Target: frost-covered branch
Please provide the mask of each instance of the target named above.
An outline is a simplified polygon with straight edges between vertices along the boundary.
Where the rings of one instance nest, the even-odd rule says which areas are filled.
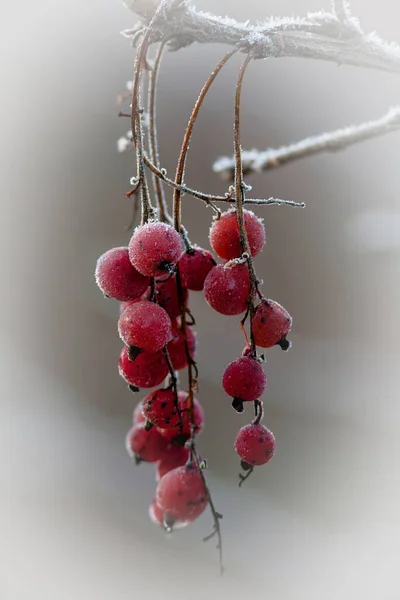
[[[168,39],[170,48],[175,50],[195,42],[206,43],[222,43],[233,47],[256,58],[303,57],[400,73],[400,48],[398,44],[384,42],[376,33],[364,33],[358,20],[351,16],[348,3],[342,0],[335,0],[332,4],[332,12],[322,11],[302,17],[269,18],[261,24],[252,25],[248,22],[241,23],[231,18],[219,16],[197,10],[186,0],[175,0],[170,6],[157,20],[157,26],[152,28],[151,41],[156,42]],[[140,17],[145,29],[159,2],[158,0],[125,0],[125,4]],[[139,32],[137,27],[124,33],[129,37],[134,37]]]
[[[259,172],[280,166],[294,160],[322,152],[337,151],[359,142],[393,131],[400,129],[400,104],[390,109],[384,116],[379,119],[339,129],[331,132],[309,137],[298,142],[275,149],[243,151],[242,156],[244,174]],[[213,165],[214,171],[220,174],[226,180],[232,180],[235,166],[233,157],[221,157]]]

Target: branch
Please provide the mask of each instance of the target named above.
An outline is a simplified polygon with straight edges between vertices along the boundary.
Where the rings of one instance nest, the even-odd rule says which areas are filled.
[[[244,174],[259,172],[281,166],[291,161],[322,152],[331,152],[340,150],[356,143],[400,129],[400,105],[393,107],[382,118],[357,125],[348,126],[331,132],[309,137],[293,144],[275,149],[243,151],[242,156]],[[213,164],[213,170],[221,175],[224,180],[232,180],[235,166],[235,159],[228,157],[221,157]]]
[[[350,15],[347,2],[337,0],[333,1],[333,12],[322,11],[308,14],[304,17],[269,18],[262,24],[252,25],[247,22],[240,23],[231,18],[218,16],[197,10],[185,0],[178,0],[158,17],[156,27],[152,28],[150,39],[152,43],[168,39],[170,48],[174,50],[187,46],[194,42],[207,43],[219,43],[231,46],[255,58],[303,57],[329,61],[337,64],[359,66],[392,72],[400,73],[400,45],[387,43],[374,33],[367,34],[363,32],[358,20]],[[125,0],[125,4],[143,20],[145,30],[155,9],[159,4],[158,0]],[[125,31],[124,35],[132,38],[138,34],[138,26],[133,29]]]

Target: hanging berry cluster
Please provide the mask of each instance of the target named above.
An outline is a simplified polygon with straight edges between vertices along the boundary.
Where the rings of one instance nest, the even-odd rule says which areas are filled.
[[[119,359],[119,372],[134,393],[142,389],[153,389],[135,406],[133,424],[126,438],[127,451],[137,464],[144,462],[155,463],[157,487],[149,512],[152,521],[169,531],[194,521],[209,506],[213,516],[214,525],[212,535],[217,535],[222,569],[221,514],[216,510],[206,479],[206,461],[198,454],[197,439],[204,426],[204,411],[196,396],[199,389],[199,374],[195,359],[197,342],[194,319],[189,306],[189,291],[202,291],[208,304],[222,315],[244,315],[240,323],[246,342],[242,355],[227,366],[222,376],[222,385],[236,411],[243,412],[245,403],[253,403],[256,412],[253,422],[241,428],[234,443],[244,475],[240,475],[240,485],[257,466],[267,463],[275,452],[275,437],[263,424],[263,406],[261,398],[268,382],[257,349],[280,345],[285,351],[290,347],[286,337],[291,327],[291,317],[279,303],[263,297],[252,259],[262,251],[266,240],[264,224],[245,204],[272,204],[271,200],[245,200],[245,192],[250,189],[243,182],[240,143],[240,97],[243,75],[251,57],[247,57],[240,70],[235,98],[234,113],[235,184],[225,196],[213,196],[192,190],[184,185],[183,179],[190,138],[202,102],[217,74],[235,52],[230,52],[221,60],[204,85],[189,120],[185,134],[174,180],[169,179],[159,161],[155,120],[155,88],[164,45],[160,45],[153,64],[150,68],[147,53],[151,38],[150,33],[155,17],[144,33],[136,55],[131,104],[132,143],[136,151],[137,176],[133,178],[134,188],[126,195],[141,203],[141,224],[136,227],[127,246],[111,249],[97,260],[96,281],[103,294],[120,302],[119,335],[124,344]],[[213,251],[223,262],[217,263],[212,253],[192,243],[182,223],[181,199],[184,193],[199,198],[217,213],[210,228],[210,244]],[[148,131],[145,139],[140,100],[143,74],[148,71]],[[173,187],[173,210],[170,216],[162,184]],[[147,180],[147,169],[152,173],[154,193],[157,206],[153,206]],[[231,208],[224,212],[217,208],[217,202],[231,203]],[[180,375],[185,369],[187,380]]]

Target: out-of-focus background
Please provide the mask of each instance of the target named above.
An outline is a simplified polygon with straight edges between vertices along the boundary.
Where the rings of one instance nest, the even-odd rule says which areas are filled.
[[[305,210],[269,206],[257,212],[264,216],[269,243],[256,264],[268,294],[286,306],[294,316],[293,347],[287,355],[276,349],[268,352],[269,390],[265,398],[266,422],[277,437],[277,454],[268,466],[257,470],[242,489],[237,489],[238,463],[232,444],[237,431],[251,416],[234,414],[219,382],[224,367],[244,346],[237,319],[214,314],[199,294],[192,293],[191,304],[199,329],[200,396],[207,413],[207,427],[199,440],[201,452],[209,459],[209,475],[217,507],[222,513],[226,575],[220,580],[214,544],[200,542],[212,527],[208,512],[195,524],[170,538],[148,521],[147,508],[155,489],[153,467],[134,468],[123,447],[135,401],[115,369],[121,344],[116,331],[117,306],[101,297],[92,277],[96,258],[111,246],[125,244],[131,208],[123,194],[134,171],[133,154],[117,155],[116,140],[129,126],[117,116],[116,98],[132,75],[133,50],[119,32],[135,24],[135,16],[117,0],[22,1],[4,4],[0,20],[1,112],[2,291],[1,295],[2,469],[0,497],[1,541],[0,600],[104,600],[124,598],[258,598],[309,600],[398,599],[398,553],[400,489],[399,461],[399,328],[400,178],[398,164],[400,132],[370,141],[334,155],[321,155],[248,180],[257,196],[278,196],[308,203]],[[398,76],[313,61],[280,59],[254,62],[247,72],[243,97],[243,147],[277,146],[316,133],[379,116],[400,99]],[[172,173],[189,113],[198,91],[225,48],[195,45],[165,56],[159,85],[158,110],[162,164]],[[220,194],[227,188],[209,168],[216,157],[232,152],[232,99],[240,57],[234,57],[220,74],[203,108],[191,145],[186,180],[191,186]],[[246,20],[329,8],[329,0],[198,0],[196,7]],[[352,7],[367,30],[375,29],[385,38],[399,40],[399,8],[393,0],[353,0]],[[191,239],[205,246],[212,213],[196,200],[186,196],[182,209]]]

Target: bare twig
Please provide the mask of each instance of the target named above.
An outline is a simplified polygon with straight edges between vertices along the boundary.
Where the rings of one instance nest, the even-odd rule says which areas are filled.
[[[145,164],[158,178],[169,186],[180,191],[182,195],[187,194],[201,200],[207,205],[211,207],[219,216],[220,210],[213,204],[219,202],[226,203],[235,203],[235,200],[230,192],[222,196],[209,194],[192,189],[185,185],[179,185],[168,177],[165,169],[158,169],[145,155]],[[284,205],[303,208],[306,203],[300,202],[302,203],[271,197],[264,199],[263,198],[257,199],[255,198],[245,199],[245,204],[252,205]]]
[[[158,169],[160,165],[159,155],[158,140],[156,122],[156,96],[157,82],[160,65],[166,42],[162,42],[159,47],[155,57],[153,69],[149,73],[148,98],[149,128],[149,159]],[[172,224],[172,219],[169,215],[164,193],[163,187],[159,178],[153,172],[153,185],[157,201],[158,211],[158,216],[160,220]]]
[[[250,324],[250,343],[252,355],[256,356],[256,346],[252,329],[252,318],[254,314],[255,307],[254,302],[255,291],[257,288],[257,279],[244,219],[244,211],[245,193],[246,187],[243,180],[242,155],[240,131],[240,116],[241,96],[243,80],[246,69],[252,57],[249,55],[245,59],[240,69],[235,93],[234,114],[234,129],[235,183],[234,182],[235,190],[236,210],[243,256],[246,256],[250,280],[250,286],[248,304],[248,310],[246,314],[249,318]]]
[[[385,42],[374,33],[364,33],[357,19],[351,17],[342,19],[345,3],[337,1],[334,4],[335,12],[322,11],[309,14],[305,17],[283,18],[271,18],[256,26],[196,10],[187,0],[182,0],[174,5],[174,10],[164,10],[157,22],[157,30],[153,30],[152,41],[161,41],[167,38],[171,40],[169,44],[172,49],[178,49],[194,42],[226,44],[256,58],[302,57],[330,61],[337,64],[358,66],[393,72],[400,73],[400,49],[398,45]],[[154,10],[156,4],[155,0],[125,0],[126,4],[147,23]]]
[[[192,452],[194,461],[201,476],[206,493],[208,502],[213,518],[214,525],[212,533],[205,537],[203,541],[207,541],[217,535],[218,542],[217,547],[219,554],[220,572],[222,576],[224,570],[223,561],[222,540],[222,536],[220,524],[220,520],[223,518],[222,514],[217,511],[214,504],[209,488],[204,475],[196,449],[194,448]]]
[[[320,135],[312,136],[295,143],[275,149],[268,149],[264,151],[252,150],[242,152],[243,170],[245,175],[251,173],[272,169],[301,158],[322,152],[332,152],[340,150],[359,142],[366,140],[400,129],[400,104],[391,109],[381,118],[357,125],[353,125]],[[220,174],[226,180],[233,180],[235,162],[232,157],[221,157],[213,165],[214,171]]]
[[[219,62],[208,78],[200,92],[189,119],[181,149],[175,176],[175,183],[182,186],[184,175],[184,173],[189,144],[193,129],[195,123],[201,107],[206,96],[211,86],[219,72],[236,51],[235,50],[226,54]],[[175,187],[173,199],[174,213],[174,222],[176,230],[180,230],[181,212],[181,193],[179,189]]]

